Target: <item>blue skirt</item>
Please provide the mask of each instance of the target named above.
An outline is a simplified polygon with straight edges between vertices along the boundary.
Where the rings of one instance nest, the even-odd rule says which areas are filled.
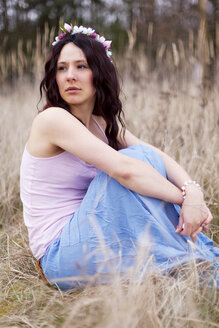
[[[93,276],[94,282],[108,282],[115,272],[125,275],[132,268],[136,266],[139,253],[143,254],[142,263],[148,266],[148,270],[155,267],[162,272],[170,272],[174,268],[191,260],[206,261],[213,263],[215,278],[219,287],[219,248],[214,247],[213,241],[203,234],[199,233],[197,242],[193,243],[190,237],[181,236],[175,232],[178,222],[180,209],[178,205],[169,203],[153,198],[140,195],[126,188],[103,172],[99,172],[90,185],[81,205],[63,229],[61,235],[53,241],[41,259],[41,264],[44,274],[52,284],[56,284],[61,288],[74,288],[88,283]],[[150,147],[136,145],[120,151],[121,153],[148,163],[158,171],[166,178],[165,166],[161,157]]]

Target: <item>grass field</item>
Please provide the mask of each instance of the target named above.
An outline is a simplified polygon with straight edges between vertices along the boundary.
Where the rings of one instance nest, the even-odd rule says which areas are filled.
[[[31,82],[23,76],[12,86],[5,87],[0,96],[1,109],[0,124],[0,149],[1,153],[0,190],[0,213],[1,217],[0,246],[0,327],[75,327],[103,327],[142,328],[219,327],[219,293],[215,287],[200,286],[198,273],[199,269],[198,264],[193,263],[184,273],[175,277],[149,273],[142,283],[125,283],[118,274],[110,285],[91,287],[81,290],[64,292],[45,285],[39,278],[35,268],[35,261],[28,247],[27,232],[23,224],[21,203],[19,196],[19,168],[22,153],[32,120],[37,112],[36,105],[39,98],[38,87],[38,74],[35,80]],[[219,230],[219,188],[218,168],[219,161],[218,114],[219,92],[215,86],[204,100],[199,77],[190,74],[189,78],[185,76],[180,78],[172,72],[160,75],[160,71],[148,74],[146,62],[142,61],[134,67],[126,59],[119,62],[117,67],[121,68],[123,80],[123,92],[122,97],[125,109],[127,126],[131,131],[144,140],[162,149],[178,161],[203,188],[206,200],[214,216],[214,220],[209,235],[219,244],[218,234]],[[138,268],[133,268],[132,274],[137,274]]]

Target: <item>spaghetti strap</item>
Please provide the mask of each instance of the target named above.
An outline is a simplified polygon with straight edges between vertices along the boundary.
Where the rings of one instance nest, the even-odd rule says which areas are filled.
[[[105,133],[103,129],[94,117],[93,115],[92,117],[94,121],[101,131],[104,136],[107,143],[108,145],[108,140]]]

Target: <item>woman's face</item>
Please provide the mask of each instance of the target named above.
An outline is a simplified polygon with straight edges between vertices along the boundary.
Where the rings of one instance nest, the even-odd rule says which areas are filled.
[[[88,65],[85,55],[79,47],[72,43],[67,43],[62,49],[60,55],[58,59],[57,64],[56,80],[60,94],[64,101],[69,105],[72,110],[74,107],[87,106],[93,110],[94,104],[95,104],[96,90],[93,85],[93,75],[92,71]]]

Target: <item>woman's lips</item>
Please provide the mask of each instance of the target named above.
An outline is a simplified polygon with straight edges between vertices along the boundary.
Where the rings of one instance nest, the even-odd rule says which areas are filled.
[[[65,92],[70,93],[76,93],[80,91],[81,89],[75,87],[71,87],[65,90],[67,91]]]

